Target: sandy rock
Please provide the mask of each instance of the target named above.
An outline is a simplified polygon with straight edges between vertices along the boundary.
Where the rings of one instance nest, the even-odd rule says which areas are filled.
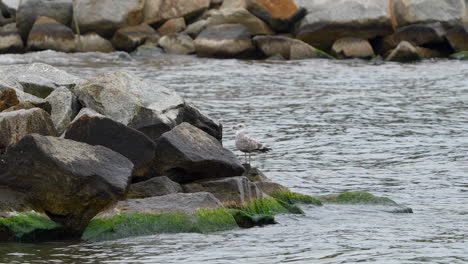
[[[24,51],[24,47],[23,42],[16,28],[16,24],[14,23],[10,23],[0,28],[0,53],[17,53],[22,52]]]
[[[159,27],[157,31],[162,35],[166,35],[172,33],[178,33],[183,31],[186,29],[186,25],[185,21],[183,17],[179,18],[176,18],[170,19],[164,23],[161,27]]]
[[[162,37],[159,41],[159,45],[163,48],[165,52],[175,54],[188,54],[195,53],[195,48],[194,43],[192,38],[185,34],[180,34],[174,33]]]
[[[4,91],[5,92],[0,92],[0,112],[1,112],[14,106],[19,104],[19,102],[18,98],[14,89],[9,88]]]
[[[373,49],[369,42],[369,41],[357,38],[351,38],[343,38],[338,40],[333,44],[332,49],[332,54],[336,57],[340,59],[351,58],[356,58],[369,59],[375,56]]]
[[[65,52],[72,52],[76,50],[75,38],[74,34],[71,29],[62,24],[59,23],[53,19],[45,17],[38,17],[29,34],[28,39],[28,44],[27,46],[28,50],[36,51],[39,50],[53,50]]]
[[[245,9],[241,8],[234,9],[222,9],[218,12],[213,13],[207,20],[207,27],[218,25],[229,24],[240,24],[245,26],[249,31],[251,35],[272,35],[274,32],[269,28],[267,24],[257,17],[255,16]]]
[[[85,35],[75,36],[76,40],[76,51],[79,52],[111,52],[115,51],[115,50],[111,42],[108,40],[95,33],[86,33]]]
[[[178,18],[182,17],[186,18],[192,16],[205,10],[210,6],[210,0],[146,0],[144,10],[144,19],[145,23],[152,24],[167,20],[174,18]]]

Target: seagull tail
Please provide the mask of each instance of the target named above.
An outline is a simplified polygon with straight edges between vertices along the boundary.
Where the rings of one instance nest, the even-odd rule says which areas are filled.
[[[265,153],[271,151],[272,149],[267,147],[263,147],[256,150],[256,151],[261,153]]]

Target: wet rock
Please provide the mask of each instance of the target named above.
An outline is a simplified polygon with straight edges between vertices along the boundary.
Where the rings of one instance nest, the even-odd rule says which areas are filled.
[[[465,16],[465,5],[464,0],[392,0],[391,2],[392,19],[395,27],[400,27],[413,24],[421,24],[437,22],[441,22],[442,24],[451,26],[456,25],[462,22]]]
[[[191,123],[219,139],[222,137],[222,127],[207,117],[199,113],[197,109],[192,107],[188,104],[174,91],[163,87],[158,84],[145,82],[136,77],[125,72],[116,72],[106,74],[80,82],[74,89],[74,93],[84,105],[112,119],[125,125],[141,131],[154,140],[157,140],[161,134],[168,131],[181,122],[186,121]]]
[[[232,209],[230,211],[239,227],[244,228],[251,228],[257,226],[262,226],[274,224],[277,224],[273,215],[267,214],[253,214],[240,210],[236,210]]]
[[[156,31],[153,28],[146,24],[142,24],[135,26],[129,26],[121,28],[117,30],[113,37],[112,42],[117,49],[122,50],[129,52],[135,50],[139,46],[145,42],[146,40],[154,35],[157,35]]]
[[[464,24],[466,25],[459,25],[455,26],[446,32],[446,37],[451,46],[455,52],[466,51],[468,50],[468,25]]]
[[[222,203],[211,194],[206,192],[202,192],[198,193],[179,193],[141,199],[130,199],[118,202],[116,205],[99,213],[96,217],[96,219],[105,219],[123,213],[144,213],[158,215],[156,214],[175,213],[185,213],[190,214],[194,213],[200,209],[216,209],[222,207]]]
[[[182,187],[177,183],[171,180],[165,176],[155,177],[146,181],[135,183],[130,185],[129,190],[127,196],[129,198],[136,199],[166,195],[178,193],[182,193],[183,191]]]
[[[195,48],[194,43],[191,37],[185,34],[180,34],[174,33],[162,37],[159,41],[159,45],[163,48],[165,52],[175,54],[190,54],[195,52]]]
[[[24,51],[24,47],[23,42],[16,28],[16,24],[14,23],[10,23],[0,28],[0,53],[19,53]]]
[[[450,55],[449,58],[455,60],[468,60],[468,51],[460,51],[462,52],[455,53]]]
[[[270,181],[266,175],[257,168],[253,168],[248,164],[243,164],[245,171],[243,175],[243,176],[247,177],[250,181],[255,182],[266,181]]]
[[[35,242],[57,240],[64,236],[60,225],[52,221],[49,217],[42,213],[38,213],[32,210],[25,212],[12,212],[5,214],[2,218],[2,213],[0,210],[0,242],[18,242],[22,243],[29,242]]]
[[[237,24],[227,24],[207,28],[198,35],[194,42],[197,55],[203,57],[233,58],[243,58],[251,56],[255,49],[249,31],[245,26]]]
[[[307,12],[304,8],[298,9],[294,1],[295,0],[283,0],[279,1],[275,0],[248,0],[247,3],[247,9],[256,16],[260,18],[268,23],[272,29],[278,32],[290,32],[293,27],[294,27],[295,23],[303,19]]]
[[[71,29],[64,25],[59,23],[53,19],[45,17],[38,17],[38,18],[32,28],[28,37],[28,50],[36,51],[39,50],[53,50],[65,52],[70,52],[75,51],[76,47],[74,34]]]
[[[184,32],[185,33],[189,35],[190,37],[195,38],[207,27],[207,20],[200,20],[198,21],[193,23],[187,26],[187,27]]]
[[[0,92],[0,112],[1,112],[11,107],[19,104],[19,101],[17,97],[16,92],[14,89],[8,88],[10,89],[6,89],[4,92]]]
[[[299,40],[286,37],[278,36],[256,36],[253,40],[258,49],[267,57],[279,55],[284,59],[291,60],[295,60],[313,58],[319,58],[330,57],[330,56],[316,49],[308,44],[304,42]]]
[[[138,0],[78,0],[73,2],[73,9],[75,21],[77,23],[81,33],[95,32],[102,36],[108,38],[112,37],[116,30],[125,25],[133,26],[142,23],[143,17],[143,9],[144,1]]]
[[[64,25],[69,25],[72,19],[72,0],[56,0],[52,1],[48,0],[21,0],[16,16],[16,22],[18,30],[23,40],[26,41],[29,35],[31,29],[36,21],[38,17],[43,16],[51,18]]]
[[[25,194],[15,191],[10,188],[6,186],[0,186],[0,211],[3,214],[0,214],[0,218],[10,216],[10,212],[14,213],[19,212],[31,211],[33,208],[27,200],[27,196]],[[3,161],[0,161],[0,165],[1,163]]]
[[[417,51],[421,56],[423,58],[447,58],[450,54],[445,51],[441,51],[439,50],[421,47],[416,47]]]
[[[184,185],[184,191],[190,193],[203,192],[207,192],[211,193],[225,205],[239,205],[255,200],[263,198],[261,193],[253,186],[251,184],[247,177],[231,177],[229,178],[221,178],[223,179],[197,181],[197,182]]]
[[[164,52],[164,50],[158,47],[157,46],[157,45],[150,43],[145,43],[145,44],[138,47],[137,50],[132,53],[132,55],[136,56],[147,57],[153,57],[162,55]]]
[[[68,125],[78,113],[80,107],[77,99],[69,89],[64,87],[60,87],[54,91],[45,99],[51,106],[51,118],[59,134],[62,134]]]
[[[332,54],[339,59],[354,58],[369,59],[375,56],[373,49],[368,40],[361,39],[357,38],[353,38],[347,37],[349,38],[342,38],[338,40],[333,44],[332,49]]]
[[[308,11],[307,15],[300,25],[297,34],[297,38],[302,40],[316,48],[327,51],[333,44],[336,40],[346,37],[352,37],[364,39],[371,39],[380,36],[386,36],[393,32],[388,4],[388,0],[372,0],[374,1],[362,0],[333,1],[319,0],[314,1],[306,0],[295,0],[298,6],[305,7]]]
[[[115,51],[115,50],[111,42],[108,40],[95,33],[88,33],[84,35],[77,35],[75,36],[76,40],[76,51],[79,52],[111,52]]]
[[[270,195],[277,192],[290,192],[290,190],[286,187],[280,184],[274,182],[268,181],[261,181],[259,182],[255,182],[256,185],[262,192],[267,194]]]
[[[210,0],[146,0],[144,10],[144,19],[145,23],[152,24],[171,19],[180,17],[189,18],[207,9],[210,5]]]
[[[272,35],[273,31],[269,28],[267,24],[257,17],[255,16],[245,9],[241,8],[235,9],[222,9],[218,12],[213,13],[207,20],[207,27],[218,25],[229,24],[240,24],[246,27],[251,35]]]
[[[155,152],[155,143],[143,133],[139,131],[126,126],[102,115],[85,109],[81,112],[78,115],[68,127],[64,135],[64,138],[89,144],[95,146],[100,145],[108,148],[124,156],[134,163],[134,167],[133,178],[146,176],[151,166],[151,163],[154,158]]]
[[[405,62],[412,62],[421,60],[421,56],[416,48],[408,42],[404,41],[403,41],[394,49],[386,59],[386,60],[390,61]]]
[[[186,28],[186,24],[184,18],[172,18],[174,19],[170,19],[164,23],[161,27],[159,27],[157,31],[162,35],[165,35],[173,33],[178,33],[184,31]]]
[[[201,130],[187,123],[182,123],[170,131],[162,135],[156,143],[156,151],[155,164],[157,173],[161,175],[166,175],[176,182],[185,183],[197,180],[209,178],[220,178],[238,176],[243,174],[244,168],[234,154],[230,151],[224,148],[218,140]]]
[[[440,23],[434,23],[430,24],[418,24],[405,26],[397,29],[395,33],[384,38],[383,41],[383,46],[382,48],[384,52],[395,48],[399,43],[403,41],[407,41],[413,45],[418,46],[430,44],[435,45],[440,44],[445,42],[445,30]]]
[[[113,151],[101,146],[94,146],[65,139],[42,136],[36,134],[25,137],[15,145],[9,147],[4,157],[4,165],[0,169],[0,183],[20,192],[27,193],[34,206],[43,210],[53,220],[62,224],[69,233],[80,233],[86,226],[89,220],[110,203],[121,199],[124,195],[131,177],[133,165],[128,159]]]
[[[58,134],[48,113],[41,109],[37,108],[26,110],[21,110],[9,112],[4,112],[0,113],[0,149],[3,149],[19,141],[27,135],[35,133],[48,136],[57,136]]]

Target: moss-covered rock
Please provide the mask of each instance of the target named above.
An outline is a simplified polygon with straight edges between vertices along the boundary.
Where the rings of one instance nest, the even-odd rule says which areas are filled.
[[[335,59],[334,57],[327,53],[319,49],[315,48],[313,48],[314,52],[316,53],[319,58],[328,59]]]
[[[310,204],[319,206],[323,206],[321,200],[315,197],[289,191],[277,191],[270,194],[275,199],[283,201],[289,204],[302,203],[306,204]]]
[[[468,60],[468,51],[460,51],[462,52],[455,53],[449,56],[450,59],[457,60]]]
[[[289,211],[288,209],[281,205],[281,203],[277,200],[273,198],[265,198],[267,199],[255,200],[254,201],[244,204],[241,208],[241,210],[251,214],[267,214],[284,213],[288,213]]]
[[[270,214],[253,214],[240,210],[234,209],[230,209],[230,212],[236,221],[237,225],[242,228],[251,228],[255,226],[263,226],[272,224],[276,224],[276,222],[274,216]]]
[[[61,231],[60,225],[54,222],[47,217],[34,212],[30,212],[26,213],[21,213],[4,218],[0,218],[0,241],[32,242],[42,240],[52,240],[57,239]]]
[[[397,205],[396,202],[386,197],[381,197],[375,196],[367,192],[363,191],[356,192],[346,192],[342,193],[318,197],[322,202],[329,203],[352,204],[363,204],[384,205]]]

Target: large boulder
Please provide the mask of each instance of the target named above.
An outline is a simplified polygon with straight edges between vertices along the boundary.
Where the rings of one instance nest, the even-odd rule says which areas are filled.
[[[0,28],[0,53],[18,53],[24,51],[24,47],[22,39],[17,30],[16,25],[15,23],[10,23]]]
[[[64,87],[60,87],[53,91],[45,100],[51,105],[51,118],[59,134],[63,133],[65,129],[77,114],[79,110],[79,104],[77,99],[69,89]]]
[[[115,50],[111,42],[108,40],[95,33],[87,33],[83,35],[76,35],[76,51],[79,52],[111,52],[115,51]]]
[[[53,50],[65,52],[72,52],[76,50],[75,36],[72,30],[66,26],[57,22],[56,20],[46,17],[38,17],[29,34],[27,42],[28,51],[29,50],[35,51],[40,50]]]
[[[446,36],[446,38],[450,44],[454,51],[459,52],[464,51],[468,51],[468,24],[463,24],[465,25],[458,25],[454,27],[447,31]]]
[[[113,37],[112,42],[117,49],[122,50],[129,52],[135,50],[139,46],[143,44],[147,39],[151,38],[155,35],[157,35],[156,31],[153,28],[146,24],[139,24],[141,25],[123,27],[116,31]]]
[[[400,27],[413,24],[423,24],[427,23],[440,22],[445,25],[451,26],[459,24],[464,20],[466,11],[465,4],[465,0],[392,0],[390,3],[390,9],[392,13],[392,20],[395,27]]]
[[[238,24],[226,24],[224,25],[220,25],[207,28],[200,33],[194,42],[197,55],[203,57],[235,58],[243,58],[251,56],[255,49],[251,37],[249,30],[245,26]]]
[[[308,14],[302,22],[297,33],[298,38],[321,50],[329,50],[336,40],[346,37],[354,37],[364,39],[371,39],[380,36],[386,36],[393,32],[388,4],[388,0],[338,0],[334,1],[324,0],[295,0],[298,6],[304,7],[308,10]]]
[[[30,134],[35,133],[48,136],[56,136],[58,135],[53,123],[48,113],[39,108],[34,108],[27,110],[21,110],[9,112],[4,112],[0,113],[0,149],[3,149],[19,141],[24,137]]]
[[[163,134],[156,143],[156,152],[155,161],[156,173],[160,175],[166,175],[176,182],[185,183],[206,178],[220,178],[238,176],[243,174],[244,168],[235,155],[230,151],[224,148],[218,140],[201,130],[187,123],[182,123],[169,132]]]
[[[176,18],[170,19],[160,26],[157,31],[162,35],[165,35],[173,33],[177,33],[181,32],[185,30],[187,26],[186,25],[185,20],[182,16],[181,18]]]
[[[245,26],[249,31],[251,35],[272,35],[273,31],[269,28],[267,24],[257,17],[255,16],[245,9],[241,8],[234,9],[222,9],[218,12],[213,13],[207,20],[207,27],[216,25],[231,24],[240,24]]]
[[[2,212],[8,217],[10,212],[21,212],[30,211],[33,209],[31,205],[27,200],[27,196],[25,194],[15,191],[10,188],[6,186],[0,186],[0,212]],[[2,218],[2,214],[0,213],[0,219]]]
[[[294,1],[295,0],[248,0],[247,3],[247,9],[251,12],[256,16],[267,22],[270,27],[277,32],[289,32],[294,27],[295,23],[301,20],[307,13],[306,9],[302,8],[298,9]]]
[[[4,91],[5,92],[0,92],[0,112],[1,112],[11,107],[19,104],[20,103],[16,94],[16,91],[13,89],[9,88]]]
[[[130,181],[133,165],[128,159],[113,151],[101,146],[94,146],[65,139],[37,135],[33,134],[25,137],[16,144],[8,148],[1,162],[4,163],[0,167],[0,184],[8,186],[14,190],[27,194],[29,200],[35,207],[40,208],[50,216],[52,220],[59,222],[71,233],[80,233],[86,226],[90,219],[109,204],[122,198]]]
[[[186,121],[191,123],[217,138],[221,141],[222,135],[222,130],[221,126],[202,114],[195,108],[188,104],[174,91],[161,86],[156,83],[150,83],[143,81],[136,77],[125,72],[113,72],[79,82],[74,89],[74,93],[84,105],[118,122],[141,131],[154,140],[180,123]]]
[[[150,197],[160,196],[178,193],[182,193],[183,191],[181,185],[171,180],[165,176],[155,177],[150,179],[146,181],[131,184],[128,191],[127,198],[138,199]]]
[[[154,24],[174,18],[183,17],[188,18],[207,9],[210,5],[210,0],[146,0],[144,8],[144,22],[150,24]]]
[[[186,34],[182,34],[174,33],[172,34],[166,35],[162,37],[159,40],[159,45],[163,48],[165,52],[175,54],[190,54],[195,52],[195,48],[194,43],[192,38]]]
[[[333,44],[332,49],[332,54],[336,57],[340,59],[352,58],[356,58],[369,59],[375,56],[373,49],[368,40],[361,39],[357,38],[353,38],[347,37],[349,38],[343,38],[338,40]]]
[[[403,62],[412,62],[421,60],[422,58],[416,47],[415,47],[410,43],[406,41],[403,41],[394,49],[386,59],[386,60],[390,61]]]
[[[148,172],[155,154],[155,143],[143,133],[139,131],[126,126],[102,115],[97,113],[93,113],[89,111],[82,111],[77,117],[67,128],[64,138],[93,145],[101,145],[121,154],[134,163],[134,177],[144,177]]]
[[[144,1],[138,0],[73,0],[74,23],[77,23],[81,33],[94,32],[108,38],[112,37],[115,31],[125,25],[137,25],[141,23],[143,19],[143,9]]]
[[[39,16],[45,16],[53,19],[64,25],[69,25],[72,19],[72,0],[21,0],[16,14],[16,22],[18,30],[24,41],[26,41],[28,37],[30,31]]]
[[[313,58],[322,58],[327,56],[324,53],[318,50],[306,43],[300,40],[290,38],[281,36],[256,36],[253,40],[256,46],[266,57],[270,57],[279,55],[285,59],[295,60]]]

